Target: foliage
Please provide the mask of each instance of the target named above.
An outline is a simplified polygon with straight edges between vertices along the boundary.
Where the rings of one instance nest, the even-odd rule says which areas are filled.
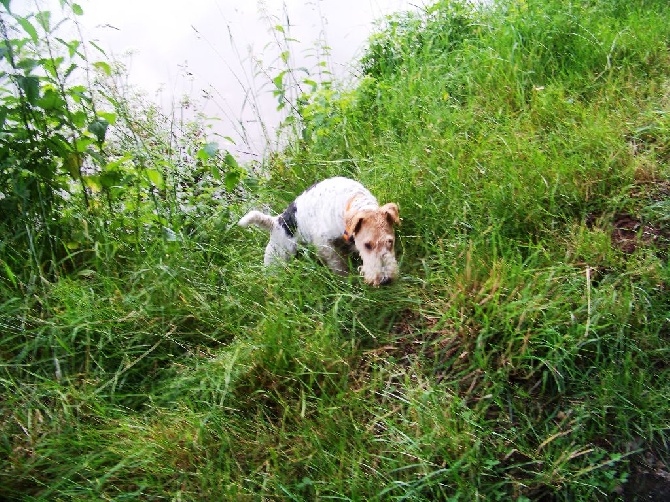
[[[510,0],[484,6],[441,1],[421,12],[388,18],[369,42],[355,87],[302,85],[306,74],[289,63],[273,89],[295,116],[287,123],[291,144],[267,158],[267,177],[257,179],[204,137],[200,124],[180,124],[176,136],[171,119],[115,83],[115,65],[88,84],[91,100],[59,95],[73,111],[101,102],[82,124],[51,125],[39,104],[49,82],[43,64],[24,74],[18,65],[2,77],[15,95],[1,94],[13,135],[20,132],[22,107],[41,120],[10,147],[29,155],[52,134],[88,139],[79,178],[70,174],[55,150],[46,150],[25,198],[5,187],[29,165],[17,156],[3,160],[3,204],[24,204],[32,213],[15,213],[3,229],[0,338],[0,492],[7,497],[44,500],[154,499],[409,500],[621,500],[668,495],[670,371],[667,364],[670,330],[668,111],[670,104],[670,25],[665,2]],[[307,250],[292,264],[265,274],[260,265],[266,236],[237,228],[235,222],[250,206],[269,203],[277,211],[305,186],[334,173],[360,178],[383,201],[397,201],[403,221],[397,234],[401,279],[385,288],[369,288],[355,275],[336,277]],[[46,194],[47,178],[69,194],[52,193],[53,236],[82,244],[73,268],[31,284],[17,268],[22,228],[43,230],[42,207],[30,197]],[[39,101],[31,101],[18,79],[34,75],[39,85]],[[31,44],[31,35],[8,36],[16,54]],[[101,117],[109,122],[101,143],[102,125],[88,127]],[[39,245],[32,257],[48,252],[43,240]]]
[[[67,42],[55,36],[58,25],[52,25],[50,12],[41,12],[34,16],[24,17],[10,14],[8,1],[0,24],[3,39],[1,56],[5,67],[1,75],[3,85],[0,112],[3,132],[0,145],[2,212],[7,216],[3,223],[3,234],[16,236],[16,241],[5,243],[7,252],[17,246],[16,261],[23,254],[28,254],[39,269],[47,261],[46,270],[51,272],[62,255],[59,251],[60,227],[54,222],[64,202],[64,193],[69,189],[68,176],[81,182],[84,155],[88,153],[94,158],[98,157],[112,115],[99,116],[87,88],[82,85],[69,83],[68,79],[81,64],[82,52],[78,41]],[[44,39],[43,33],[54,35]],[[25,253],[29,248],[33,253]]]
[[[58,22],[49,10],[23,16],[11,12],[11,2],[3,2],[1,59],[0,120],[3,132],[0,139],[0,210],[7,216],[2,223],[4,273],[12,283],[29,282],[36,277],[52,278],[83,261],[76,255],[97,253],[100,249],[141,243],[145,238],[145,230],[175,236],[183,230],[187,222],[183,208],[190,205],[188,198],[203,193],[195,187],[202,182],[210,192],[233,193],[245,172],[231,155],[213,142],[206,142],[202,123],[175,123],[174,118],[164,116],[153,105],[139,101],[128,88],[120,84],[121,66],[107,61],[104,52],[92,42],[64,39],[84,10],[76,3],[60,2],[68,17]],[[102,255],[102,262],[108,264],[114,253]],[[102,60],[93,60],[91,52]]]

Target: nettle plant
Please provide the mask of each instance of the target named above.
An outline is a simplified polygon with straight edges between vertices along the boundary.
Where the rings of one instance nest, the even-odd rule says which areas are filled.
[[[0,60],[0,209],[5,217],[2,222],[4,254],[11,250],[28,250],[33,265],[40,271],[48,262],[47,271],[53,273],[53,266],[63,257],[58,243],[62,235],[57,213],[71,198],[72,180],[77,180],[86,206],[89,202],[83,182],[84,158],[99,159],[109,124],[115,120],[112,113],[98,113],[88,85],[73,80],[72,75],[87,62],[79,40],[67,41],[57,35],[64,22],[53,24],[51,13],[43,11],[23,17],[12,12],[9,0],[2,0]],[[12,267],[20,264],[4,262],[5,273],[12,279]],[[81,8],[74,3],[70,7],[73,15],[81,14]],[[104,71],[110,71],[109,65],[100,61],[96,66]],[[20,255],[16,253],[15,260],[20,261]]]
[[[0,233],[0,275],[16,288],[27,279],[55,277],[65,269],[92,257],[109,260],[120,244],[138,245],[146,242],[148,234],[174,240],[186,223],[185,206],[200,212],[213,210],[184,195],[196,193],[192,188],[206,179],[209,200],[213,190],[222,197],[231,197],[245,172],[228,152],[206,138],[203,123],[177,121],[152,104],[137,98],[122,81],[123,65],[108,62],[103,48],[81,38],[77,19],[84,13],[78,4],[62,0],[59,21],[49,10],[20,15],[14,11],[10,0],[0,0]],[[73,39],[66,35],[73,32],[79,35]]]

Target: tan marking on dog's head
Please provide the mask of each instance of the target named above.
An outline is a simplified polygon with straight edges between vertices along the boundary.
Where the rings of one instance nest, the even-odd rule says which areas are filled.
[[[371,209],[354,212],[346,215],[345,223],[346,227],[345,235],[349,235],[353,240],[354,245],[364,263],[360,269],[365,281],[369,284],[376,286],[387,283],[396,278],[398,273],[398,269],[395,254],[395,241],[394,226],[400,223],[398,208],[395,203],[389,203],[377,209]]]

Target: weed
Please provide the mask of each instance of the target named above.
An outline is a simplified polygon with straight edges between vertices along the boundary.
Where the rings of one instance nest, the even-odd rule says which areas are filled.
[[[23,208],[3,222],[0,250],[0,493],[15,500],[97,499],[466,500],[624,500],[668,494],[669,369],[668,166],[668,12],[664,2],[526,0],[480,5],[439,2],[417,13],[392,16],[380,25],[359,65],[360,81],[348,89],[294,69],[288,27],[276,26],[279,73],[264,70],[286,113],[287,148],[271,154],[263,166],[247,169],[194,128],[175,136],[169,118],[113,89],[113,67],[100,84],[117,119],[94,112],[90,100],[77,101],[63,74],[35,75],[7,57],[39,46],[31,32],[47,25],[45,13],[19,19],[3,12],[5,81],[16,93],[0,93],[0,117],[15,136],[0,138],[2,206]],[[285,268],[269,273],[261,268],[264,236],[240,232],[234,223],[252,203],[280,209],[312,182],[335,173],[357,177],[381,199],[397,201],[403,221],[397,233],[401,277],[386,288],[368,289],[356,274],[335,277],[308,248]],[[76,175],[63,170],[64,151],[87,154]],[[34,156],[64,129],[87,144],[63,142]],[[53,112],[66,117],[68,108],[92,114],[54,126]],[[27,174],[29,156],[41,168]]]

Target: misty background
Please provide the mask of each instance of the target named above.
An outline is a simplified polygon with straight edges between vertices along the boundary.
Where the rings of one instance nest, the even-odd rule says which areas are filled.
[[[192,115],[203,113],[211,127],[210,134],[226,148],[245,157],[260,158],[268,146],[274,146],[276,129],[281,119],[271,79],[282,70],[281,50],[278,42],[283,36],[289,39],[290,67],[307,69],[310,79],[321,80],[333,79],[345,85],[355,76],[352,71],[378,21],[391,13],[421,8],[418,3],[405,0],[258,0],[194,0],[188,3],[160,0],[124,0],[108,1],[78,0],[85,14],[76,18],[85,40],[92,41],[106,52],[106,56],[125,65],[128,84],[158,105],[167,114]],[[46,0],[43,7],[57,14],[61,8],[58,0]],[[314,78],[318,69],[333,72]],[[316,65],[325,62],[325,67]]]

